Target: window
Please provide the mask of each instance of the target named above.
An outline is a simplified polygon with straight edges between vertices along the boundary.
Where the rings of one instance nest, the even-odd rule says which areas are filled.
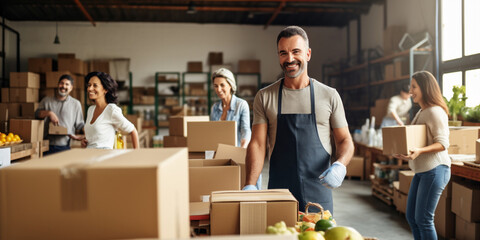
[[[480,0],[441,0],[440,4],[440,18],[441,22],[440,37],[441,62],[439,67],[441,79],[439,79],[441,83],[443,95],[449,100],[452,96],[452,87],[456,85],[460,86],[465,84],[467,97],[466,106],[473,107],[480,104],[480,94],[477,93],[480,88],[480,6]]]

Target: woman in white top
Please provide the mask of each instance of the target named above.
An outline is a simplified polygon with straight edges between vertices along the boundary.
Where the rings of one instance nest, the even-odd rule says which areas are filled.
[[[389,102],[386,115],[383,119],[381,124],[381,128],[385,127],[401,125],[402,126],[405,124],[409,114],[409,110],[411,109],[412,105],[410,98],[409,89],[409,85],[410,84],[406,83],[401,86],[400,93],[401,94],[391,97]]]
[[[438,84],[434,76],[430,73],[426,71],[422,71],[413,74],[411,81],[410,94],[411,92],[413,102],[419,104],[421,108],[413,120],[411,124],[425,124],[427,128],[427,146],[410,150],[410,154],[406,155],[394,155],[402,159],[408,160],[410,167],[415,173],[410,186],[407,201],[406,218],[411,228],[415,240],[422,239],[437,239],[437,236],[434,224],[434,213],[442,192],[449,181],[451,172],[450,169],[451,162],[447,150],[449,146],[448,109],[444,101]]]
[[[91,72],[86,77],[88,98],[96,103],[88,108],[86,123],[84,127],[86,140],[85,138],[82,142],[82,146],[90,148],[113,149],[115,138],[115,132],[119,130],[126,133],[130,133],[132,140],[133,146],[135,149],[139,147],[138,133],[133,124],[124,117],[120,108],[116,105],[117,99],[116,91],[118,86],[115,80],[113,80],[111,76],[103,72]]]

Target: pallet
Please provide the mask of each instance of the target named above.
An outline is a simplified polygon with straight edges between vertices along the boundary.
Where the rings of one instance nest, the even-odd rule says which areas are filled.
[[[379,186],[373,185],[372,186],[372,195],[378,198],[385,203],[390,206],[393,204],[393,194],[391,195]]]

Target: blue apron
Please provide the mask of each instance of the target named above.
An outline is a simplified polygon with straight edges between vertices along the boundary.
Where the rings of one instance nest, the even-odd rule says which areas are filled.
[[[282,79],[279,89],[276,138],[274,148],[270,159],[269,182],[268,189],[283,188],[287,188],[299,202],[300,211],[304,210],[307,203],[312,202],[318,203],[333,214],[333,208],[332,191],[321,184],[318,177],[330,166],[330,155],[324,148],[319,138],[317,130],[315,110],[314,89],[312,79],[310,79],[310,90],[311,114],[281,114],[282,104],[282,93],[284,80]]]

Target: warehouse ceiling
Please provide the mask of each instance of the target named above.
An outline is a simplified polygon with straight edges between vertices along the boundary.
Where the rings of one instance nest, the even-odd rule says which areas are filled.
[[[10,21],[89,21],[94,26],[99,22],[160,22],[236,24],[261,25],[267,27],[271,25],[284,25],[317,26],[340,27],[346,26],[350,20],[355,19],[361,15],[367,13],[373,3],[383,3],[385,0],[206,0],[202,1],[174,0],[155,1],[151,0],[2,0],[0,14]]]

